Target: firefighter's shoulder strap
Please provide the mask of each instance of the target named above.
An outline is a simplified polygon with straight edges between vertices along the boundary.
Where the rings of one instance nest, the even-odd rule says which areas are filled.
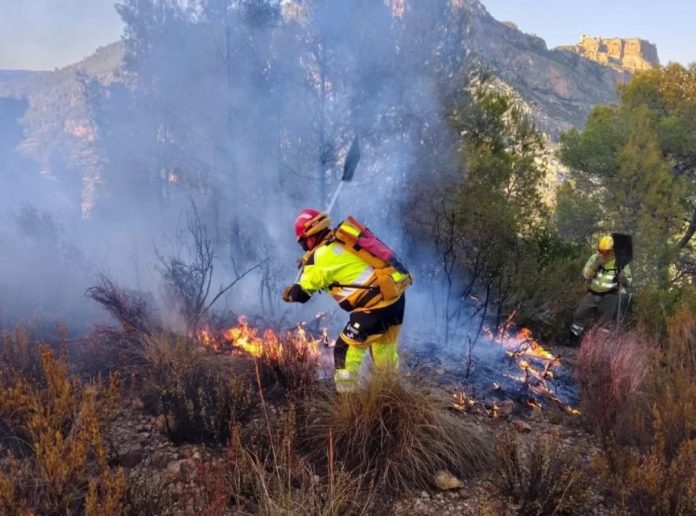
[[[412,284],[413,280],[412,276],[390,248],[374,236],[370,230],[354,218],[349,216],[334,229],[332,238],[347,251],[355,255],[375,270],[376,282],[385,299],[397,298]]]

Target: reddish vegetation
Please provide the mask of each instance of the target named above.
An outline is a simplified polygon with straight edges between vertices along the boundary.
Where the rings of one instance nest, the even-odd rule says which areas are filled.
[[[636,401],[648,370],[649,354],[644,337],[635,331],[627,332],[595,328],[586,334],[579,352],[577,362],[577,375],[582,391],[582,406],[584,411],[605,435],[611,432],[624,418],[630,405]]]

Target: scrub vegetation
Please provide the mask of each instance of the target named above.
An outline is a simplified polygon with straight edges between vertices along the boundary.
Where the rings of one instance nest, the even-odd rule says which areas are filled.
[[[453,1],[377,2],[299,2],[123,0],[117,7],[125,23],[125,82],[104,83],[83,79],[89,123],[75,132],[88,134],[90,145],[79,156],[100,171],[82,200],[83,215],[117,221],[172,217],[173,207],[192,206],[170,252],[156,249],[157,266],[137,290],[101,273],[86,292],[118,325],[95,325],[87,338],[73,338],[61,327],[58,338],[45,338],[45,328],[3,328],[0,352],[0,511],[4,514],[188,514],[345,515],[409,513],[404,504],[458,499],[471,513],[548,514],[696,514],[696,196],[696,68],[673,65],[640,73],[619,88],[618,104],[596,106],[583,128],[563,133],[557,153],[533,124],[523,103],[469,55],[462,42],[472,26],[470,11]],[[545,412],[529,392],[499,403],[467,398],[461,376],[443,387],[444,366],[421,376],[404,361],[400,377],[367,376],[359,392],[337,395],[321,370],[320,335],[299,324],[289,333],[278,286],[290,269],[273,261],[293,239],[279,236],[278,223],[289,211],[275,199],[325,202],[336,182],[335,174],[357,132],[365,153],[366,183],[390,202],[378,207],[378,216],[396,220],[405,257],[433,305],[417,312],[436,349],[475,346],[485,327],[525,326],[543,341],[565,346],[575,305],[586,288],[579,271],[601,235],[616,231],[634,236],[634,284],[623,325],[589,330],[577,351],[565,348],[580,386],[580,415],[569,407]],[[22,230],[13,251],[50,257],[68,269],[85,258],[64,242],[61,227],[29,206],[14,221]],[[225,336],[247,298],[272,332]],[[380,178],[404,175],[397,196]],[[457,330],[471,326],[476,336],[466,344]],[[45,303],[60,306],[65,298],[51,294]],[[236,305],[222,303],[231,292],[239,293]],[[108,185],[109,193],[96,203],[100,184]],[[474,386],[498,394],[500,385]],[[51,283],[37,272],[38,285]]]

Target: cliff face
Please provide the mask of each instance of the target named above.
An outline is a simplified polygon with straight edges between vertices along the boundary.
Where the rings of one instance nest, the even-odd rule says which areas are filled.
[[[627,72],[632,73],[637,71],[653,69],[660,65],[656,46],[650,42],[637,38],[605,38],[583,35],[581,41],[575,45],[562,47],[558,49],[574,52],[588,59],[610,67],[620,72]]]
[[[466,11],[466,25],[461,43],[469,60],[479,63],[508,85],[529,107],[530,113],[540,129],[555,138],[564,130],[583,125],[592,107],[598,104],[616,102],[616,84],[625,78],[610,67],[584,58],[580,53],[548,49],[542,38],[521,32],[512,22],[503,23],[493,18],[478,0],[438,0],[449,5],[453,9]],[[29,102],[29,109],[23,121],[28,138],[23,147],[30,154],[43,155],[54,149],[64,153],[73,147],[76,139],[81,143],[88,143],[89,133],[79,77],[85,75],[105,84],[124,79],[119,76],[124,50],[123,43],[116,43],[98,51],[95,55],[75,65],[53,72],[39,72],[28,74],[17,72],[0,73],[0,97],[26,98]],[[394,16],[403,16],[412,0],[390,0]],[[620,48],[628,63],[636,54],[634,45],[625,44]],[[644,55],[649,55],[644,47],[640,47]]]
[[[478,0],[456,0],[458,6],[470,12],[470,20],[468,48],[478,61],[511,87],[530,108],[530,114],[539,128],[555,139],[565,130],[583,125],[591,109],[598,104],[617,102],[616,86],[623,78],[610,67],[585,59],[576,53],[548,49],[544,40],[534,35],[523,33],[512,23],[503,23],[493,18]]]

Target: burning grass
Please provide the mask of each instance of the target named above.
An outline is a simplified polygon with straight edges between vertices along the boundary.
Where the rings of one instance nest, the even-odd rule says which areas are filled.
[[[443,469],[461,477],[468,477],[490,465],[492,456],[490,448],[477,432],[441,406],[441,402],[427,388],[411,383],[405,384],[390,376],[383,377],[377,376],[366,389],[347,396],[340,396],[328,389],[317,392],[308,403],[305,443],[313,459],[317,461],[326,460],[325,451],[327,446],[331,446],[331,456],[351,473],[368,478],[384,493],[398,493],[410,488],[427,488],[432,486],[434,476]]]
[[[457,393],[456,405],[464,411],[472,406],[471,400],[478,401],[495,416],[501,403],[514,401],[530,407],[535,410],[548,407],[557,408],[571,415],[578,415],[576,407],[579,402],[578,388],[571,371],[562,363],[560,358],[544,347],[528,328],[518,328],[512,323],[513,313],[507,321],[496,329],[481,324],[481,339],[477,353],[473,351],[474,342],[470,340],[468,358],[465,354],[464,366],[452,371],[453,375],[465,385],[463,393]]]
[[[245,317],[240,317],[238,325],[222,330],[217,338],[209,331],[201,331],[198,336],[200,341],[209,348],[221,353],[231,352],[236,349],[245,351],[256,359],[263,387],[275,391],[279,390],[292,397],[302,396],[319,379],[319,349],[325,338],[323,334],[318,337],[311,335],[302,324],[298,324],[292,331],[280,332],[268,328],[262,332],[249,324]]]
[[[591,498],[588,490],[589,482],[578,450],[569,449],[550,436],[545,436],[522,445],[517,435],[508,430],[501,433],[497,439],[495,452],[496,460],[492,482],[502,493],[511,498],[518,506],[515,514],[524,515],[561,514],[576,514],[588,508]]]

